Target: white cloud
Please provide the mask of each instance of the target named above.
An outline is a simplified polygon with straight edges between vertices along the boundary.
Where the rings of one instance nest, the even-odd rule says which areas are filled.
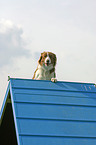
[[[10,64],[14,58],[24,56],[28,57],[30,54],[29,55],[29,50],[26,50],[25,47],[25,43],[22,36],[23,35],[23,31],[22,28],[12,23],[11,21],[7,20],[1,20],[0,23],[0,67],[4,66],[5,65]]]

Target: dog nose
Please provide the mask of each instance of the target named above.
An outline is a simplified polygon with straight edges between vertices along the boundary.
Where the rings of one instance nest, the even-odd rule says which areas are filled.
[[[47,60],[47,63],[49,63],[49,60]]]

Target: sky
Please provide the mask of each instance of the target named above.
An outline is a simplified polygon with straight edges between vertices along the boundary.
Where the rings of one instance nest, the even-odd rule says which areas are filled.
[[[37,63],[41,53],[44,51],[50,51],[56,54],[57,58],[57,62],[56,69],[57,79],[60,81],[85,82],[92,83],[96,83],[96,23],[96,0],[79,0],[81,1],[73,0],[26,0],[28,1],[22,0],[6,0],[4,1],[0,1],[0,109],[2,104],[8,84],[8,76],[15,78],[22,78],[31,79],[37,66]]]

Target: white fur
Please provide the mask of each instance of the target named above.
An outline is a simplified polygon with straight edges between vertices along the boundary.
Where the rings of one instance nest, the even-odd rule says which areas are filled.
[[[47,67],[43,65],[44,66],[38,65],[38,66],[35,76],[35,78],[33,79],[40,80],[51,80],[51,78],[54,78],[54,72],[50,73],[50,71],[53,67],[52,63],[51,65],[48,66],[50,67]]]

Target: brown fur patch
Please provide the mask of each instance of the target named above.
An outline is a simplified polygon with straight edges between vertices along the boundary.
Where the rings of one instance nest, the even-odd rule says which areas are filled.
[[[38,69],[35,70],[32,80],[33,79],[35,79],[35,76],[36,72]]]

